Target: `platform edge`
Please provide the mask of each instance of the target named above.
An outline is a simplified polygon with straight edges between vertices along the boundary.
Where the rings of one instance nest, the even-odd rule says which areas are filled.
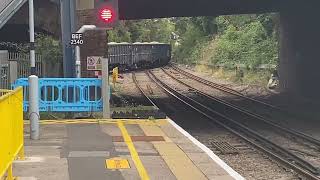
[[[221,159],[215,154],[210,149],[200,142],[187,132],[181,127],[172,120],[168,118],[168,122],[173,126],[181,133],[194,143],[197,146],[202,150],[214,161],[221,167],[231,176],[237,180],[245,180],[245,178],[243,177],[237,172],[228,165]]]

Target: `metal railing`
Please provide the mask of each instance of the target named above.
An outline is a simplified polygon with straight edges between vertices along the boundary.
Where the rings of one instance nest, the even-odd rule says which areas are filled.
[[[20,78],[28,77],[30,74],[30,55],[28,54],[18,53],[14,53],[10,52],[9,54],[8,52],[8,61],[11,62],[17,62],[17,77]],[[36,71],[38,76],[41,77],[43,76],[44,72],[42,58],[40,55],[36,54],[35,58],[36,64]]]
[[[0,123],[0,180],[6,174],[8,180],[13,180],[12,167],[12,163],[18,156],[20,159],[24,159],[24,144],[23,125],[24,121],[23,120],[23,89],[20,87],[12,91],[6,90],[0,90],[1,94],[0,99],[0,118],[1,116]]]
[[[29,54],[18,53],[14,53],[5,51],[0,52],[0,89],[10,89],[11,84],[17,79],[20,78],[24,78],[28,77],[31,73],[30,72],[30,63]],[[36,57],[36,71],[38,76],[41,77],[45,76],[45,70],[44,63],[41,56],[37,54]]]
[[[1,65],[0,63],[0,89],[9,89],[10,87],[10,79],[9,75],[10,77],[9,66],[7,65]]]
[[[93,112],[102,111],[101,85],[102,83],[101,79],[93,78],[40,78],[39,81],[39,111],[44,112]],[[12,87],[15,88],[21,86],[23,87],[24,97],[24,102],[23,100],[24,108],[24,112],[28,111],[29,104],[28,101],[28,78],[19,78]]]

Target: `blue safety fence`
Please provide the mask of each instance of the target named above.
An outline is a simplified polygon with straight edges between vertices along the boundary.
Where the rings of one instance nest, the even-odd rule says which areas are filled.
[[[39,111],[44,112],[48,111],[53,112],[93,112],[102,111],[103,105],[101,95],[101,86],[102,82],[101,79],[93,78],[39,78]],[[29,104],[28,101],[28,88],[29,84],[27,78],[22,78],[17,80],[12,86],[13,89],[19,86],[23,86],[24,98],[24,112],[28,111]]]

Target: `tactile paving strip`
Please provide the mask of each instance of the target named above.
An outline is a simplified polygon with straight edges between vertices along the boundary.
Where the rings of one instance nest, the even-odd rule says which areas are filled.
[[[237,154],[239,153],[238,149],[233,146],[227,142],[223,142],[223,141],[221,142],[211,142],[211,145],[217,149],[223,154]]]

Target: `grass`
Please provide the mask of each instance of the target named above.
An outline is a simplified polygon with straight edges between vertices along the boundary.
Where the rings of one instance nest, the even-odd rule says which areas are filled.
[[[215,68],[209,67],[205,65],[196,65],[195,70],[197,72],[199,72],[209,74],[213,77],[218,79],[222,79],[236,83],[243,84],[245,84],[257,86],[265,86],[268,82],[270,75],[270,71],[268,70],[243,70],[244,74],[243,78],[237,77],[236,71],[233,69],[219,68]]]

